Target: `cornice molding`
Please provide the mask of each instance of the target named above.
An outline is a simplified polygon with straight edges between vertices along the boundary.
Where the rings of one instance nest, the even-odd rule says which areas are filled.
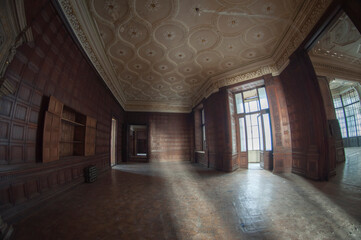
[[[294,21],[290,26],[289,30],[286,34],[281,43],[275,51],[273,58],[276,63],[276,67],[280,68],[289,60],[289,56],[296,50],[309,34],[314,26],[324,13],[329,5],[331,4],[332,0],[317,0],[315,1],[306,1],[305,3],[297,15]]]
[[[149,103],[142,102],[140,103],[136,101],[131,101],[133,102],[127,102],[125,110],[131,112],[152,112],[173,113],[190,113],[192,110],[188,105],[186,106],[171,104],[159,103],[147,102]]]
[[[59,4],[69,24],[76,36],[79,42],[92,63],[110,90],[123,108],[125,108],[125,98],[123,93],[119,91],[120,87],[114,84],[118,83],[115,73],[110,62],[103,52],[99,51],[95,46],[102,46],[101,41],[97,34],[89,34],[96,32],[96,28],[85,5],[87,3],[84,1],[80,1],[58,0]]]
[[[338,59],[333,57],[327,56],[316,55],[311,51],[309,55],[313,65],[316,73],[321,76],[325,76],[329,78],[338,78],[346,80],[350,80],[360,82],[361,80],[361,69],[360,64],[350,61],[342,59]]]

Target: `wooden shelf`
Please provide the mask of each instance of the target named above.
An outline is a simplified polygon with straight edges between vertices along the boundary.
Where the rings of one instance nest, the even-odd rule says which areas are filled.
[[[80,126],[86,127],[84,126],[86,125],[70,120],[65,118],[61,118],[61,120],[73,125]]]
[[[61,140],[60,143],[64,143],[75,144],[82,144],[85,142],[81,141],[69,141],[63,140],[65,141]]]
[[[90,156],[95,154],[96,120],[90,117],[80,113],[71,108],[66,106],[58,100],[52,96],[49,98],[49,104],[48,111],[45,112],[43,139],[43,162],[49,162],[59,160],[60,158],[76,156]]]

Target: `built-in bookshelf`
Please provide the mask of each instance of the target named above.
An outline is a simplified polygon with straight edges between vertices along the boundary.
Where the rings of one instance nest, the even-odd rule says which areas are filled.
[[[43,138],[43,162],[49,162],[72,156],[89,156],[95,154],[96,120],[95,119],[80,113],[65,105],[55,98],[51,96],[49,102],[48,110],[45,115]]]

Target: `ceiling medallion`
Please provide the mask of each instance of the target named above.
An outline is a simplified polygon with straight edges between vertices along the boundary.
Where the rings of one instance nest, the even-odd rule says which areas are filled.
[[[199,4],[195,5],[191,8],[190,7],[189,11],[193,16],[200,16],[201,10],[201,8]]]
[[[270,14],[274,13],[275,6],[273,5],[275,4],[270,3],[266,3],[268,4],[263,5],[262,10],[263,13]]]
[[[171,31],[165,31],[163,35],[166,40],[173,40],[175,37],[175,33]]]
[[[148,49],[146,52],[147,57],[148,56],[152,56],[151,57],[156,55],[157,54],[155,50]]]
[[[118,53],[120,53],[118,54],[122,56],[126,55],[127,52],[125,50],[121,49],[120,49]]]
[[[202,60],[205,62],[211,62],[213,60],[211,58],[207,57],[206,57]]]
[[[181,59],[185,58],[186,55],[182,52],[179,52],[175,54],[175,57],[179,59]]]
[[[164,65],[160,65],[159,68],[161,70],[167,70],[168,68],[168,66]]]
[[[248,53],[247,56],[250,57],[255,57],[256,53],[252,51]]]
[[[258,32],[254,33],[253,38],[257,40],[262,40],[264,37],[264,33],[260,31],[261,32]]]
[[[134,64],[134,68],[138,69],[142,69],[142,68],[141,64]]]
[[[199,42],[203,45],[207,45],[208,43],[208,41],[206,37],[202,36],[199,37]]]
[[[148,10],[148,11],[153,12],[158,11],[160,8],[160,4],[158,0],[148,0],[146,4],[147,5],[145,5]]]
[[[233,51],[234,47],[232,44],[229,44],[226,48],[226,50],[230,52]]]
[[[239,19],[235,17],[232,17],[228,19],[228,23],[227,24],[228,26],[233,28],[234,27],[238,26],[239,24]]]
[[[164,88],[165,87],[161,84],[157,84],[156,83],[155,88],[160,89]]]
[[[105,9],[112,18],[114,20],[116,20],[119,16],[118,12],[119,8],[119,4],[113,0],[107,0],[105,3],[104,7]]]
[[[143,34],[135,27],[130,27],[128,33],[131,39],[132,38],[138,38]]]

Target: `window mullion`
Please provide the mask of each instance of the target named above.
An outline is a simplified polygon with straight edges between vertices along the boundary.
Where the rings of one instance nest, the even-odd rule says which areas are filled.
[[[348,130],[348,125],[346,116],[345,112],[345,108],[342,97],[341,95],[339,96],[340,98],[343,111],[344,119],[345,119],[346,131],[346,136],[348,139],[349,135]]]

